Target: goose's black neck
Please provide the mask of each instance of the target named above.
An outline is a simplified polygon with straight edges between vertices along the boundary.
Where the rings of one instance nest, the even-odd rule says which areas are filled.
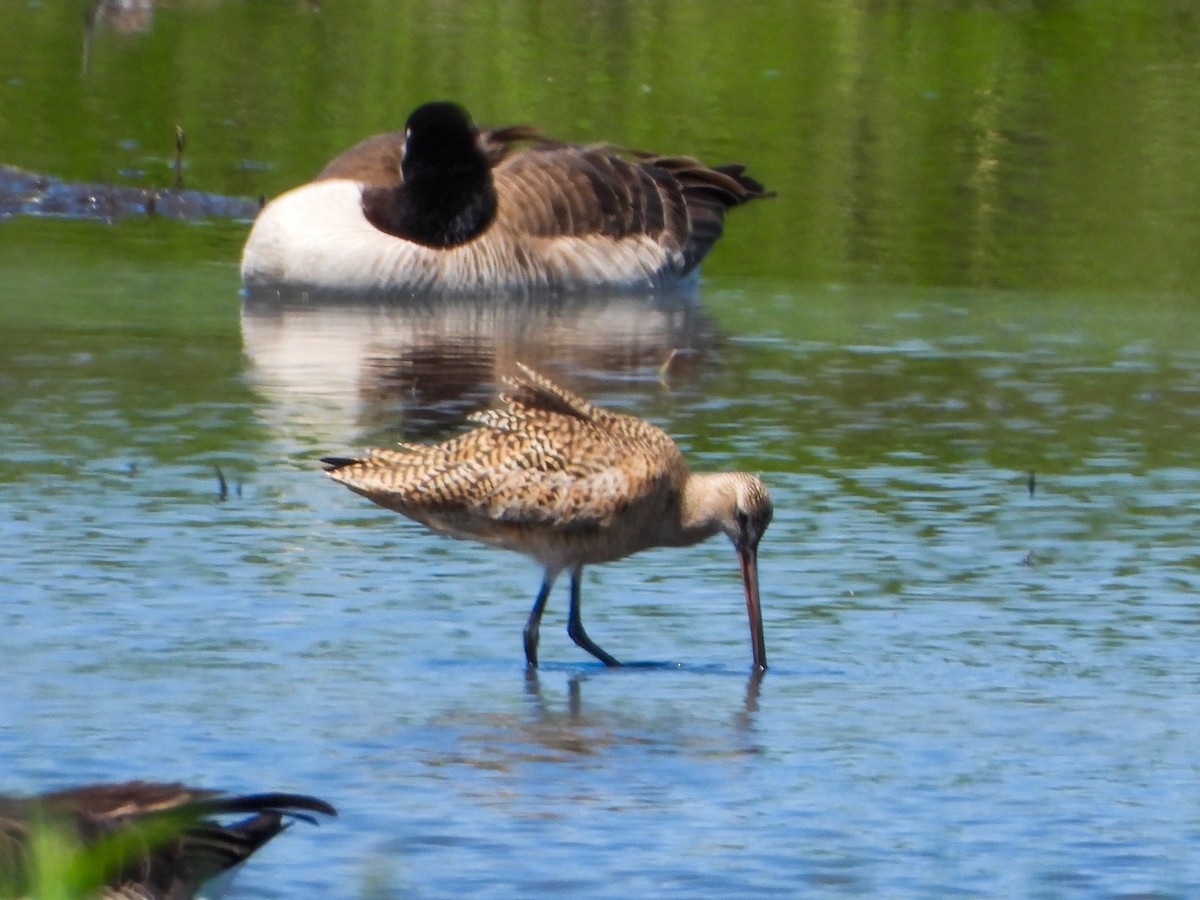
[[[469,242],[488,228],[495,218],[497,203],[490,165],[478,146],[474,130],[464,109],[456,104],[439,102],[422,105],[409,117],[401,166],[402,182],[398,187],[370,187],[363,191],[363,209],[368,220],[376,227],[395,236],[434,248],[445,249]]]

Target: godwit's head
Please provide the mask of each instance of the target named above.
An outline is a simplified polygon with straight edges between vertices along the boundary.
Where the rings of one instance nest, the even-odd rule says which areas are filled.
[[[758,477],[747,473],[731,473],[733,484],[733,503],[728,521],[722,521],[722,529],[730,538],[740,553],[744,549],[754,553],[773,516],[773,506],[766,486]]]
[[[757,669],[766,669],[767,665],[758,585],[757,558],[758,545],[773,516],[773,506],[766,485],[756,476],[742,472],[691,475],[685,497],[685,524],[712,534],[717,530],[724,532],[731,540],[739,557],[749,619],[754,663]]]

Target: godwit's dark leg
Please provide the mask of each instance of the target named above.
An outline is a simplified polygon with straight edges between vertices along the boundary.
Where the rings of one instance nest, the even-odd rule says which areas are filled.
[[[557,576],[558,572],[547,569],[545,574],[543,582],[523,632],[524,648],[528,668],[538,668],[537,650],[539,639],[540,621],[549,595]]]
[[[582,566],[571,569],[571,590],[568,629],[568,634],[577,645],[591,654],[608,666],[620,666],[621,663],[593,642],[587,635],[581,620],[580,599],[580,591]]]

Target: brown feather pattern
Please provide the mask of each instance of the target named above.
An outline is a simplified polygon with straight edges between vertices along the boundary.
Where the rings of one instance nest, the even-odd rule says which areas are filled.
[[[612,145],[579,146],[546,144],[505,158],[495,167],[493,175],[503,203],[497,226],[513,233],[544,237],[573,237],[602,236],[616,241],[641,235],[653,239],[668,255],[674,275],[685,276],[700,262],[722,233],[725,211],[768,194],[737,165],[712,169],[691,158],[644,155],[630,159]]]
[[[0,796],[0,896],[19,896],[26,892],[37,863],[32,859],[34,830],[47,827],[85,851],[115,841],[113,866],[92,896],[122,900],[184,900],[193,896],[204,882],[241,863],[286,827],[285,817],[312,820],[311,814],[337,815],[332,806],[311,796],[277,793],[234,796],[183,785],[137,781],[121,783],[87,785],[30,797]],[[212,817],[248,813],[248,818],[229,825],[222,825]]]
[[[687,467],[673,441],[661,430],[642,420],[600,409],[527,369],[520,378],[508,379],[501,406],[473,417],[481,427],[438,445],[402,445],[397,449],[373,449],[363,458],[329,472],[331,477],[376,502],[456,537],[469,537],[528,552],[548,564],[582,564],[625,556],[634,533],[610,530],[609,540],[598,546],[593,537],[637,507],[662,503],[687,475]],[[535,527],[543,537],[532,542],[528,530]]]

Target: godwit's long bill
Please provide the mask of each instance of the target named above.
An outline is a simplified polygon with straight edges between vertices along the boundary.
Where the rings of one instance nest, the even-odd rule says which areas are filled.
[[[401,444],[398,449],[370,449],[363,458],[323,458],[331,478],[382,506],[405,515],[444,535],[477,540],[529,555],[544,565],[545,576],[524,630],[524,646],[528,667],[536,667],[540,621],[552,586],[560,572],[570,570],[571,584],[568,633],[575,643],[611,667],[621,664],[588,637],[581,621],[580,583],[583,566],[616,560],[651,547],[692,545],[722,531],[731,539],[739,557],[749,619],[754,666],[767,668],[757,573],[757,547],[774,511],[768,492],[760,478],[743,472],[693,473],[670,436],[643,420],[598,408],[522,365],[519,374],[507,379],[500,406],[473,417],[480,427],[445,442],[431,445]]]

